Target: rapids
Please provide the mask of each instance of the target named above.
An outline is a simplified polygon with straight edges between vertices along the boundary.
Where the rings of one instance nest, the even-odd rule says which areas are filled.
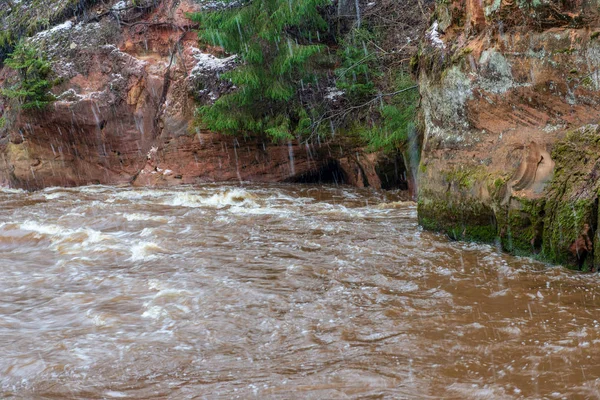
[[[237,398],[244,399],[431,398],[591,398],[600,396],[600,303],[598,275],[582,274],[501,253],[491,246],[452,242],[443,236],[423,231],[417,226],[415,205],[395,198],[395,193],[381,193],[344,187],[265,185],[209,185],[168,189],[141,189],[92,186],[73,189],[53,188],[33,193],[0,188],[0,398],[39,399],[148,399]]]

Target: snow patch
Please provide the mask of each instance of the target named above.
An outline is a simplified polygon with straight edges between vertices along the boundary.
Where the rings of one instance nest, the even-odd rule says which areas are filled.
[[[59,25],[57,25],[50,29],[37,33],[34,37],[34,39],[40,39],[45,38],[61,31],[68,30],[70,30],[73,26],[72,22],[71,21],[67,21]]]
[[[113,5],[111,9],[117,11],[123,10],[127,8],[127,5],[125,1],[122,0]]]
[[[201,3],[201,9],[204,10],[217,11],[236,7],[241,6],[241,2],[239,1],[204,1],[202,2]]]
[[[343,91],[333,87],[330,87],[326,89],[326,94],[324,97],[325,99],[330,100],[334,100],[338,97],[342,96],[346,93]]]
[[[441,40],[439,30],[438,32],[439,26],[438,21],[436,20],[429,29],[426,34],[426,37],[429,39],[433,46],[441,49],[445,49],[445,45],[443,41]]]
[[[211,54],[201,52],[199,49],[193,48],[192,50],[192,54],[197,63],[190,72],[191,77],[203,76],[207,73],[211,72],[219,72],[227,70],[232,67],[238,55],[232,55],[232,56],[220,59]]]

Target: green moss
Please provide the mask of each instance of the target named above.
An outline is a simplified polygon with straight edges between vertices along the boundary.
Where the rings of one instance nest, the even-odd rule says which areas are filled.
[[[461,167],[442,172],[442,175],[447,183],[462,190],[471,190],[477,182],[485,182],[487,178],[486,172],[482,167],[462,166]]]
[[[487,243],[493,243],[497,236],[496,220],[493,210],[476,199],[463,198],[462,201],[452,201],[446,196],[431,200],[431,196],[426,196],[428,200],[418,202],[418,210],[419,222],[422,227],[426,229],[445,233],[451,238],[455,240],[466,240]]]
[[[572,54],[577,50],[574,48],[564,48],[562,49],[561,49],[553,51],[553,54]]]
[[[517,197],[513,197],[508,205],[505,217],[499,222],[501,242],[503,249],[514,254],[521,255],[530,255],[540,253],[541,249],[544,224],[544,215],[545,199],[529,199]]]
[[[554,213],[553,217],[548,220],[549,224],[546,228],[543,239],[543,253],[549,259],[561,264],[573,267],[578,267],[576,256],[569,251],[570,247],[577,239],[582,231],[585,223],[591,225],[595,217],[595,200],[589,199],[583,199],[572,203],[568,201],[560,201],[563,199],[553,199],[549,201],[549,207]]]
[[[582,79],[581,79],[579,83],[584,86],[592,86],[594,82],[590,76],[587,76]]]
[[[460,167],[440,172],[436,183],[423,182],[418,206],[419,222],[427,229],[444,232],[454,239],[469,240],[491,243],[499,237],[503,249],[513,254],[531,256],[541,260],[575,269],[590,270],[600,268],[600,251],[594,251],[600,247],[600,236],[594,233],[598,231],[600,179],[600,128],[593,124],[569,132],[564,139],[555,143],[551,156],[555,164],[554,173],[543,194],[535,197],[511,196],[507,184],[510,180],[508,173],[500,176],[489,174],[484,167]],[[490,197],[481,193],[486,187]],[[421,179],[436,179],[431,175]]]
[[[473,49],[466,47],[459,51],[454,54],[451,59],[453,64],[461,61],[468,55],[472,53]]]
[[[546,192],[545,215],[542,252],[546,259],[574,268],[586,268],[594,263],[594,255],[586,252],[573,252],[571,248],[581,235],[585,235],[586,225],[593,230],[597,230],[598,212],[598,192],[600,188],[600,183],[596,176],[598,157],[600,150],[600,136],[597,126],[587,126],[569,132],[566,138],[555,146],[552,156],[556,163],[555,174]]]
[[[498,178],[494,180],[494,187],[498,189],[500,188],[506,183],[505,180],[501,178]]]
[[[600,31],[598,31],[593,33],[592,33],[590,37],[590,39],[597,39],[600,35]]]

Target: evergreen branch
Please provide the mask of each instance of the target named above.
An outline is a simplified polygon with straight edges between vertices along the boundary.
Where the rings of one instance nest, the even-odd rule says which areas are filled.
[[[370,53],[364,57],[344,70],[341,73],[340,71],[340,76],[343,77],[349,71],[360,64],[365,61],[372,56],[373,56],[373,53]]]

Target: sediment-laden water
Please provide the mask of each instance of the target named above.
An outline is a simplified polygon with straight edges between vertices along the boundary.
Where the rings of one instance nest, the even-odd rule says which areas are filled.
[[[34,193],[0,190],[0,398],[104,399],[281,398],[342,399],[351,398],[596,398],[600,397],[600,288],[598,275],[584,275],[503,254],[489,246],[453,242],[417,227],[415,205],[395,201],[394,195],[340,187],[210,185],[163,190],[93,186],[76,189],[56,188]]]

